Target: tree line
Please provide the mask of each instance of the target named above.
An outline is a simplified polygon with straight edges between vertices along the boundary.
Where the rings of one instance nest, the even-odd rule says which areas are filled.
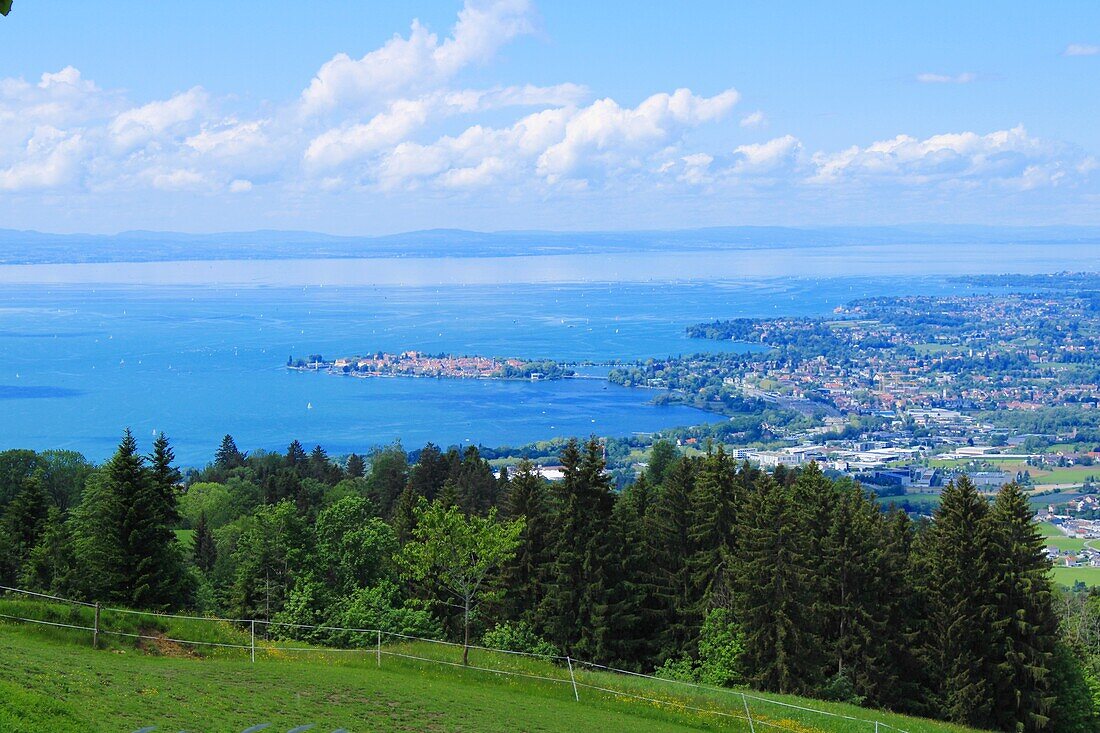
[[[1100,599],[1056,589],[1027,497],[1014,483],[989,500],[964,475],[945,488],[933,520],[914,520],[901,510],[886,510],[856,482],[828,477],[815,465],[769,472],[732,460],[721,447],[688,457],[667,441],[654,444],[645,472],[620,490],[611,482],[600,441],[568,441],[560,453],[562,480],[548,483],[528,460],[497,472],[475,448],[442,450],[430,444],[411,458],[399,445],[334,460],[320,446],[308,452],[295,440],[284,453],[242,452],[227,435],[209,466],[181,477],[164,435],[143,456],[128,431],[110,461],[59,473],[57,455],[0,452],[0,576],[6,585],[155,610],[181,609],[284,623],[278,633],[330,645],[363,643],[352,634],[332,627],[369,628],[546,654],[560,654],[666,677],[841,700],[1004,731],[1100,731],[1100,635],[1081,632],[1094,620],[1100,629]],[[331,628],[299,630],[290,623]]]

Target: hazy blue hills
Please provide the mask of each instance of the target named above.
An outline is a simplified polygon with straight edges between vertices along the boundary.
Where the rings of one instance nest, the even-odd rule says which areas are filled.
[[[1044,245],[1100,243],[1100,226],[1009,227],[983,226],[910,225],[906,226],[805,228],[742,226],[671,230],[569,232],[537,231],[482,232],[451,229],[435,229],[380,236],[338,236],[313,232],[268,230],[201,234],[170,232],[130,231],[112,235],[62,234],[0,229],[0,264],[249,259],[423,257],[473,257],[663,251],[675,250],[690,251],[854,245],[991,244],[995,243]]]

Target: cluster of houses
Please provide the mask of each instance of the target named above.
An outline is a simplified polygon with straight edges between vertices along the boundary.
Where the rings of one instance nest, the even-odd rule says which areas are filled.
[[[1100,521],[1078,519],[1053,514],[1054,507],[1050,506],[1038,519],[1050,522],[1060,530],[1066,537],[1084,540],[1100,540]],[[1050,544],[1046,549],[1047,558],[1055,565],[1070,567],[1100,567],[1100,549],[1094,548],[1090,542],[1085,542],[1082,549],[1064,549]]]

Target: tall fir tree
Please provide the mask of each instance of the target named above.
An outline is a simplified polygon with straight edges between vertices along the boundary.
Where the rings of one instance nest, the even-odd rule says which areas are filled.
[[[207,521],[206,515],[203,511],[195,528],[192,551],[195,565],[204,572],[208,573],[212,571],[217,559],[216,543]]]
[[[545,596],[550,546],[550,509],[545,482],[530,462],[525,460],[520,463],[510,481],[510,488],[505,506],[505,515],[510,519],[525,518],[525,523],[515,555],[503,570],[502,585],[506,589],[504,614],[509,620],[526,621],[534,626],[537,622],[536,614]]]
[[[220,445],[215,454],[215,466],[227,472],[244,464],[245,456],[238,448],[232,436],[227,433],[223,438]]]
[[[180,521],[178,510],[178,490],[182,477],[181,473],[174,464],[175,454],[166,435],[162,431],[154,441],[153,450],[149,457],[151,472],[150,477],[157,494],[156,500],[160,510],[160,521],[170,528],[178,526]]]
[[[660,638],[657,656],[662,661],[688,653],[702,623],[699,613],[701,599],[692,580],[689,564],[695,554],[695,545],[692,539],[693,516],[692,511],[697,459],[682,457],[669,468],[663,485],[657,490],[649,511],[647,536],[653,559],[652,578],[661,618],[654,626]]]
[[[748,677],[752,683],[763,689],[784,693],[805,693],[816,689],[820,681],[820,673],[816,663],[818,656],[810,647],[813,641],[807,632],[813,600],[813,583],[806,570],[805,539],[801,534],[798,509],[789,488],[781,485],[765,473],[757,479],[740,518],[738,530],[743,539],[739,547],[739,574],[734,599],[735,617],[741,625],[744,645],[743,662]]]
[[[345,472],[349,478],[362,478],[365,473],[365,463],[362,458],[357,453],[353,453],[348,456],[345,466]]]
[[[126,603],[138,608],[168,608],[181,600],[182,565],[174,535],[164,518],[170,514],[175,515],[174,484],[167,490],[156,473],[170,474],[174,470],[168,464],[147,468],[131,432],[127,430],[117,452],[108,465],[107,476],[108,484],[117,495],[122,507],[119,535],[123,552],[123,596]],[[157,459],[170,462],[171,450],[164,441]]]
[[[1002,730],[1028,733],[1045,729],[1050,721],[1055,698],[1052,688],[1052,671],[1057,642],[1058,620],[1053,603],[1054,591],[1043,538],[1035,524],[1028,499],[1018,484],[1012,483],[1000,489],[989,516],[991,527],[991,567],[996,605],[996,620],[993,625],[995,637],[994,717],[996,726]]]
[[[695,550],[689,568],[694,588],[694,596],[700,605],[694,614],[700,619],[713,607],[728,605],[732,578],[734,574],[733,560],[736,555],[736,525],[740,498],[734,464],[721,446],[709,452],[699,465],[692,494],[690,539]]]
[[[934,683],[932,704],[945,718],[960,724],[987,729],[995,727],[994,710],[993,659],[995,599],[991,592],[993,573],[990,562],[989,504],[965,474],[944,488],[934,520],[928,530],[928,541],[921,546],[930,554],[927,560],[929,599],[928,657],[933,669],[931,677]]]
[[[3,525],[0,529],[5,539],[4,555],[0,560],[0,581],[10,585],[19,577],[23,565],[27,560],[46,528],[51,503],[39,480],[34,475],[22,480],[22,486],[3,514]]]

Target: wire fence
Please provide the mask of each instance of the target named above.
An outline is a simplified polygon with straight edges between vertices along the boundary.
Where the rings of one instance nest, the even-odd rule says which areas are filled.
[[[576,659],[567,655],[541,654],[451,642],[374,629],[337,627],[250,619],[175,614],[113,607],[0,585],[0,597],[23,597],[44,603],[68,606],[81,619],[91,612],[91,625],[58,615],[53,619],[0,613],[0,619],[68,630],[90,632],[93,647],[99,648],[101,636],[191,647],[236,650],[248,654],[253,664],[257,659],[282,654],[314,654],[361,655],[366,659],[373,657],[377,667],[381,669],[383,656],[472,672],[514,677],[568,687],[577,702],[585,702],[581,689],[620,699],[631,699],[661,708],[702,714],[719,720],[738,721],[751,733],[756,733],[758,727],[804,733],[811,719],[842,721],[859,725],[864,731],[910,733],[905,729],[877,720],[788,702],[741,690],[712,686],[681,679],[666,678]],[[218,641],[177,638],[139,626],[130,632],[108,626],[108,614],[229,625],[240,635],[248,634],[248,641]],[[272,636],[271,630],[283,628],[298,631],[322,631],[361,635],[363,646],[338,647],[312,644],[303,646],[279,645],[292,640]],[[484,663],[466,663],[428,654],[427,650],[436,648],[452,651],[467,649],[484,658]],[[532,669],[502,663],[506,658],[534,660],[553,663]],[[695,696],[689,700],[660,696],[666,690]],[[548,669],[561,671],[558,677],[543,672]],[[630,688],[629,680],[644,686]],[[262,632],[258,643],[257,628]]]

